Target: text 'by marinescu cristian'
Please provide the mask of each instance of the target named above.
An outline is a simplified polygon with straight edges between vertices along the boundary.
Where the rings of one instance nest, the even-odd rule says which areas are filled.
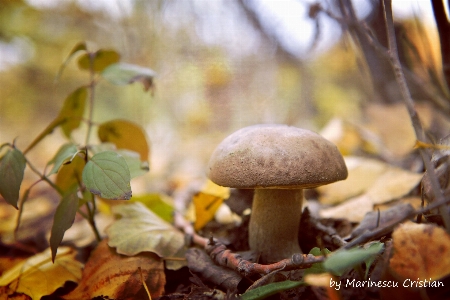
[[[352,279],[352,280],[348,279],[344,282],[334,280],[330,277],[330,286],[338,290],[342,287],[349,288],[347,287],[353,288],[366,287],[364,288],[374,287],[383,288],[399,287],[400,285],[403,287],[419,288],[426,287],[442,287],[444,286],[443,282],[439,281],[435,281],[430,278],[421,280],[419,278],[416,280],[407,279],[402,282],[394,281],[373,281],[370,279],[361,281],[361,280]],[[344,286],[341,284],[344,283]]]

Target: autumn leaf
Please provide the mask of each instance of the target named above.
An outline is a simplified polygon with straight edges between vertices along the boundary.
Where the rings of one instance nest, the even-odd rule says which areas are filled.
[[[83,271],[82,279],[77,288],[62,298],[68,300],[91,299],[98,297],[113,299],[148,299],[140,274],[140,269],[143,277],[153,299],[158,297],[163,294],[166,281],[164,270],[164,264],[163,260],[153,253],[143,253],[130,257],[121,255],[108,246],[107,241],[103,240],[92,253]]]
[[[17,264],[12,268],[4,272],[0,278],[0,286],[8,286],[16,292],[25,294],[29,296],[34,300],[39,300],[41,297],[52,294],[55,290],[63,286],[66,281],[78,282],[81,278],[81,270],[83,265],[75,259],[76,251],[68,247],[61,247],[55,259],[55,263],[52,263],[51,252],[49,248],[43,252],[35,255]]]
[[[229,197],[230,193],[229,188],[223,187],[218,185],[214,183],[210,180],[207,180],[201,189],[198,193],[194,195],[193,199],[193,203],[195,208],[195,218],[194,227],[196,231],[202,228],[210,221],[214,218],[216,212],[223,202],[223,201]]]
[[[393,241],[394,253],[390,261],[390,269],[405,279],[419,280],[436,280],[450,274],[450,236],[441,228],[432,224],[419,224],[408,222],[399,226],[393,233]]]
[[[99,139],[103,142],[108,142],[112,143],[116,145],[117,149],[126,149],[134,151],[139,153],[142,161],[148,161],[149,151],[150,153],[150,148],[145,131],[138,125],[132,122],[124,120],[113,120],[101,124],[98,129],[98,135]]]
[[[109,240],[108,244],[112,247],[116,247],[118,253],[130,256],[146,251],[153,252],[160,256],[165,258],[174,257],[184,257],[184,235],[170,224],[145,207],[142,203],[137,202],[133,202],[128,204],[119,205],[112,207],[112,212],[116,215],[120,216],[107,230]],[[174,263],[171,268],[177,269],[183,265]]]
[[[353,222],[359,222],[363,219],[365,214],[373,210],[374,205],[385,203],[389,201],[398,199],[406,195],[419,184],[423,174],[413,172],[399,168],[383,163],[365,159],[358,158],[357,161],[360,167],[349,169],[349,181],[353,186],[346,183],[342,184],[340,182],[326,186],[320,187],[319,191],[326,191],[330,198],[334,198],[337,195],[352,195],[351,198],[333,207],[326,208],[320,211],[320,216],[326,218],[345,218]],[[367,172],[367,179],[370,184],[365,183],[364,172]],[[353,195],[356,190],[363,194]],[[358,176],[354,176],[352,172],[357,172]],[[335,195],[333,191],[335,187],[337,190]],[[366,171],[358,171],[360,169]]]
[[[82,176],[83,181],[87,188],[93,193],[103,198],[115,200],[127,200],[131,198],[132,191],[130,185],[130,174],[128,166],[124,158],[116,153],[111,151],[107,151],[98,153],[93,156],[86,165],[83,171]]]
[[[56,177],[55,184],[64,192],[72,189],[78,186],[81,181],[81,177],[83,170],[85,166],[85,162],[83,158],[78,155],[75,155],[70,163],[64,164],[60,167]]]
[[[6,201],[17,209],[19,209],[17,205],[19,198],[19,193],[22,181],[24,176],[24,172],[26,165],[26,161],[21,151],[14,148],[8,150],[6,154],[1,158],[0,163],[0,193]]]
[[[200,192],[193,196],[193,201],[195,208],[195,214],[196,216],[194,226],[194,230],[198,230],[204,227],[207,223],[213,219],[215,214],[217,210],[223,202],[223,198],[201,192]]]
[[[78,61],[78,65],[80,69],[87,70],[92,70],[97,73],[101,72],[110,65],[116,63],[120,60],[120,55],[116,51],[112,50],[105,50],[101,49],[93,53],[86,53],[79,57]],[[92,67],[91,64],[91,58],[92,60]]]
[[[67,138],[70,138],[72,131],[80,126],[82,118],[84,113],[87,96],[87,87],[80,87],[71,93],[65,100],[62,108],[56,120],[63,120],[61,127],[64,134]]]

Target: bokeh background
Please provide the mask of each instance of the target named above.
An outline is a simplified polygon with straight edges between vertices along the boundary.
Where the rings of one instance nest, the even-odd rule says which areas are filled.
[[[376,87],[367,74],[367,64],[354,40],[333,17],[316,11],[318,4],[336,16],[340,15],[338,1],[274,0],[106,0],[99,1],[77,0],[0,0],[0,143],[16,141],[18,149],[24,149],[58,113],[66,96],[76,88],[89,82],[89,74],[78,69],[74,59],[70,62],[59,80],[55,81],[58,70],[76,43],[86,41],[90,50],[113,49],[120,53],[122,61],[150,68],[157,72],[153,90],[146,93],[139,83],[123,87],[112,86],[106,82],[99,82],[96,94],[94,121],[101,122],[116,118],[129,119],[143,126],[147,132],[152,145],[150,174],[134,180],[136,190],[168,189],[204,176],[207,161],[214,148],[225,136],[244,126],[260,123],[283,123],[320,131],[332,120],[343,120],[354,123],[362,122],[367,117],[363,108],[370,103],[392,102],[375,93]],[[439,46],[430,3],[426,1],[394,1],[395,19],[415,33],[419,29],[426,33],[426,43],[422,34],[419,40],[421,57],[439,73]],[[58,129],[30,153],[30,160],[42,169],[64,140]],[[353,2],[358,18],[376,22],[377,1],[359,0]],[[75,140],[82,143],[85,130],[83,126],[74,135]]]

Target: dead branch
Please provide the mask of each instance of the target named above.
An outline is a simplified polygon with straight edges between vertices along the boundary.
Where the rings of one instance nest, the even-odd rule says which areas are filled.
[[[264,275],[281,269],[286,271],[309,268],[315,263],[324,261],[325,257],[323,256],[316,256],[309,254],[296,253],[291,258],[282,260],[276,263],[264,265],[264,264],[253,263],[242,258],[240,254],[234,253],[223,244],[218,241],[211,238],[205,248],[206,251],[216,263],[222,266],[230,268],[238,272],[246,277],[256,274]]]

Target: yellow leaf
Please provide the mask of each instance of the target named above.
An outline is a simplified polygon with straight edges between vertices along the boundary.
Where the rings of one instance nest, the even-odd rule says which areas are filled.
[[[405,279],[415,280],[436,280],[450,274],[450,236],[441,228],[431,224],[416,224],[409,221],[397,228],[393,233],[393,241],[394,253],[390,261],[390,269]]]
[[[224,199],[228,199],[230,195],[230,188],[226,187],[220,186],[208,179],[205,183],[201,190],[203,193],[212,195],[223,198]]]
[[[81,175],[85,166],[85,162],[83,158],[77,155],[74,158],[70,164],[64,165],[58,170],[56,181],[56,185],[63,191],[67,191],[76,186],[81,182]]]
[[[207,223],[213,219],[216,211],[222,203],[224,199],[221,197],[204,193],[199,191],[193,198],[193,202],[195,207],[196,219],[194,225],[194,230],[198,230],[204,227]]]
[[[110,142],[116,145],[117,149],[126,149],[134,151],[140,154],[141,161],[147,161],[149,156],[150,148],[145,131],[138,125],[134,123],[124,120],[113,120],[107,122],[100,125],[98,129],[98,133],[99,139],[103,142]]]
[[[52,263],[52,259],[51,252],[49,248],[43,252],[33,256],[26,260],[19,263],[12,268],[6,271],[0,279],[0,286],[10,285],[10,287],[15,287],[15,292],[25,294],[37,300],[46,295],[50,295],[57,289],[63,286],[66,281],[78,282],[81,278],[83,264],[75,260],[76,251],[68,247],[60,247],[55,259],[55,263]]]

